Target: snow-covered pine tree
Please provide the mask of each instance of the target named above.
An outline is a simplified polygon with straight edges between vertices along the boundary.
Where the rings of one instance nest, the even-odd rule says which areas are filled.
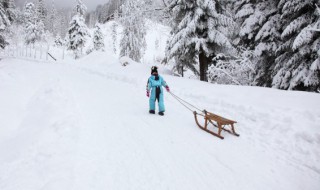
[[[278,54],[272,74],[273,77],[272,86],[276,88],[294,90],[302,90],[315,91],[320,88],[320,72],[318,66],[314,66],[319,64],[320,33],[311,29],[320,27],[320,23],[316,14],[316,9],[320,4],[319,0],[281,0],[278,5],[278,7],[281,11],[281,20],[283,28],[281,36],[284,43],[278,48],[277,53]]]
[[[115,21],[112,25],[112,36],[113,50],[116,55],[117,52],[117,24]]]
[[[3,7],[6,11],[7,12],[7,16],[11,23],[16,20],[17,14],[17,12],[14,0],[2,0]]]
[[[199,63],[200,81],[208,81],[207,73],[209,65],[213,63],[212,60],[218,53],[222,53],[226,51],[226,49],[232,49],[232,46],[226,34],[227,32],[226,28],[235,25],[232,19],[224,14],[223,7],[220,5],[218,0],[198,0],[194,1],[188,0],[172,0],[168,7],[172,15],[172,28],[173,26],[172,34],[167,47],[167,55],[169,59],[175,58],[181,63],[195,71],[196,71],[195,63]]]
[[[6,45],[8,45],[8,43],[5,38],[4,33],[5,29],[11,24],[8,13],[4,7],[4,6],[3,2],[0,2],[0,48],[5,48]]]
[[[41,23],[45,23],[48,12],[45,6],[44,1],[45,0],[38,0],[36,6],[36,10],[37,18],[43,22]],[[40,22],[39,20],[38,22]]]
[[[47,22],[47,26],[46,28],[55,36],[60,32],[58,28],[59,22],[58,14],[56,8],[55,9],[55,4],[54,0],[52,0],[51,9],[49,14],[48,15],[47,20],[46,24]]]
[[[145,36],[146,34],[145,21],[142,13],[144,12],[145,8],[144,0],[127,0],[122,6],[122,14],[123,18],[121,18],[122,23],[123,27],[123,35],[120,44],[120,57],[125,56],[129,57],[133,60],[139,62],[143,56],[146,45]]]
[[[69,40],[68,49],[73,51],[76,59],[80,57],[82,54],[82,50],[85,45],[86,41],[86,37],[89,35],[87,27],[84,22],[84,18],[78,15],[74,15],[70,23],[70,25],[68,33]]]
[[[236,46],[244,48],[250,51],[255,51],[255,68],[256,74],[254,78],[253,84],[261,86],[271,86],[272,79],[270,73],[270,69],[272,66],[276,56],[276,51],[281,43],[280,31],[281,29],[280,15],[277,6],[279,0],[264,0],[260,1],[250,0],[235,1],[233,8],[235,12],[235,16],[236,20],[240,27],[238,39],[234,40]]]
[[[34,3],[26,3],[24,9],[24,17],[25,23],[30,22],[32,22],[34,19],[35,15],[36,11],[35,13],[35,7]]]
[[[83,4],[81,0],[77,0],[77,4],[75,8],[73,9],[76,11],[74,16],[72,18],[69,29],[68,30],[68,49],[73,51],[74,53],[75,59],[79,58],[82,54],[82,50],[85,45],[86,41],[86,37],[89,36],[88,29],[86,25],[85,24],[84,16],[86,8],[84,4]]]
[[[60,35],[57,35],[55,38],[55,42],[54,40],[55,46],[60,47],[65,45],[65,41],[62,39]]]
[[[26,44],[33,44],[37,41],[40,41],[44,33],[44,26],[43,22],[39,19],[37,17],[35,5],[32,3],[27,3],[25,6],[24,12],[25,28],[25,40]]]
[[[69,24],[71,20],[69,20],[69,16],[71,19],[71,16],[67,15],[65,12],[60,10],[59,12],[58,10],[58,14],[56,20],[57,18],[57,30],[60,35],[64,38],[67,37],[68,30],[70,26],[69,25]]]
[[[76,2],[76,5],[73,10],[74,12],[74,14],[76,14],[84,18],[84,17],[86,13],[87,9],[86,5],[81,1],[83,0],[76,0],[77,4]]]
[[[93,39],[94,49],[98,51],[98,50],[103,51],[104,51],[105,46],[104,41],[104,36],[101,30],[101,26],[98,24],[96,24],[95,27]]]

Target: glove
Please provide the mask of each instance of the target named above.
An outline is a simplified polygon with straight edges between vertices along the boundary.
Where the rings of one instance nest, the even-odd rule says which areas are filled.
[[[147,98],[148,97],[150,97],[150,94],[148,90],[146,93]]]
[[[170,90],[169,86],[164,87],[166,88],[167,92],[170,92]]]

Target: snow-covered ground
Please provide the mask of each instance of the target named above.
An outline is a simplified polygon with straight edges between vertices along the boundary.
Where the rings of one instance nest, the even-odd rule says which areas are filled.
[[[52,62],[34,61],[22,59],[4,58],[0,62],[0,190],[54,190],[149,189],[185,189],[264,190],[274,189],[281,190],[320,190],[320,95],[314,93],[283,91],[273,89],[252,87],[215,85],[198,81],[170,76],[165,68],[159,68],[164,77],[174,93],[200,107],[237,121],[236,130],[242,136],[236,137],[224,132],[225,139],[221,140],[199,129],[196,125],[192,113],[179,104],[173,97],[165,92],[166,115],[162,117],[157,115],[148,115],[148,100],[145,94],[145,86],[150,73],[150,65],[134,63],[122,68],[114,55],[107,53],[93,53],[77,61]]]

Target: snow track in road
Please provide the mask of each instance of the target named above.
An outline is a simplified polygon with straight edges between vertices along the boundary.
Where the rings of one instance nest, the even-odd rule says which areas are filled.
[[[28,102],[19,125],[14,133],[6,139],[2,139],[0,146],[1,154],[0,162],[5,164],[0,164],[0,174],[1,178],[0,189],[48,189],[47,186],[58,188],[67,189],[72,186],[69,182],[74,176],[74,163],[73,165],[74,156],[77,150],[77,145],[80,121],[72,98],[65,88],[64,90],[59,81],[51,81],[48,83],[44,83],[35,93]]]

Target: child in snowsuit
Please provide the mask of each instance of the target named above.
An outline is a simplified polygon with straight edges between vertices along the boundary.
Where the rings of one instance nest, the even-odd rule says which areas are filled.
[[[151,114],[155,114],[155,104],[156,100],[158,101],[159,111],[159,115],[163,116],[165,111],[164,102],[163,91],[162,86],[165,87],[168,92],[170,92],[169,86],[166,83],[162,77],[158,74],[157,67],[155,66],[154,65],[151,69],[151,75],[148,80],[147,87],[147,97],[151,97],[149,99],[149,113]],[[150,89],[151,91],[151,96],[150,93]]]

